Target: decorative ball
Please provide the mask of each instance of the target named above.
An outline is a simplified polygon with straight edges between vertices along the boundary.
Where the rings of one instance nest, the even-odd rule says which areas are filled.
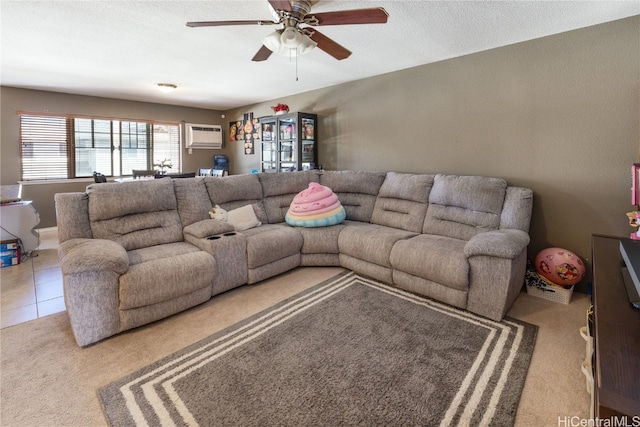
[[[559,285],[573,285],[581,281],[584,277],[586,269],[584,264],[580,258],[572,252],[565,249],[553,247],[545,249],[539,252],[535,259],[535,266],[537,273],[552,282]]]

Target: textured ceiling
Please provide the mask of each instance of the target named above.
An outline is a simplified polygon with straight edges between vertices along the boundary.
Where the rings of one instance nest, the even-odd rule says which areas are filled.
[[[186,21],[272,19],[267,0],[151,1],[59,1],[1,0],[1,85],[224,110],[477,52],[640,14],[640,0],[604,1],[353,1],[321,0],[315,2],[312,12],[320,12],[383,6],[389,14],[388,24],[325,26],[320,31],[354,52],[349,58],[339,62],[318,48],[296,60],[274,54],[265,62],[251,62],[264,37],[277,28],[272,26],[243,26],[187,28]],[[177,84],[178,89],[169,94],[161,94],[155,86],[159,81]]]

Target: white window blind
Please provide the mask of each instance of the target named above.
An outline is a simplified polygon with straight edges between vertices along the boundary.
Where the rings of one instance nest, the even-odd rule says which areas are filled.
[[[69,165],[69,157],[68,153],[69,141],[68,133],[69,119],[64,117],[50,116],[20,115],[21,131],[21,158],[22,180],[43,179],[59,179],[68,177]]]
[[[162,123],[150,121],[134,121],[109,118],[97,118],[44,115],[33,113],[20,113],[22,180],[38,180],[89,177],[96,171],[108,176],[123,175],[131,175],[133,169],[153,169],[153,164],[166,159],[171,160],[173,172],[181,172],[181,156],[180,125],[176,123]]]
[[[180,172],[174,159],[179,159],[181,151],[180,127],[166,124],[153,124],[153,152],[154,156],[152,160],[154,164],[160,163],[163,160],[168,159],[172,159],[172,168],[169,172],[175,173]]]

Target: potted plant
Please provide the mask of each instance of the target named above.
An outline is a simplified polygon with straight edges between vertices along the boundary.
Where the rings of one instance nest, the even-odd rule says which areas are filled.
[[[160,173],[163,175],[167,174],[166,173],[166,169],[170,169],[172,168],[172,164],[171,159],[166,159],[166,158],[161,161],[157,161],[153,166],[159,168],[160,168]]]

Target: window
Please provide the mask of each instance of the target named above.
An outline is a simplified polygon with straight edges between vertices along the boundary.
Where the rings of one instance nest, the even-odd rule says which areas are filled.
[[[133,169],[153,169],[153,165],[170,158],[173,167],[172,172],[180,172],[181,158],[180,127],[178,123],[161,123],[149,121],[132,121],[113,119],[76,117],[30,114],[22,113],[20,117],[21,141],[22,180],[60,179],[90,177],[96,171],[108,176],[131,175]]]
[[[68,140],[68,121],[65,117],[42,116],[29,116],[21,115],[21,142],[22,180],[67,178],[69,169]]]
[[[74,159],[75,168],[73,177],[84,177],[91,176],[95,170],[105,175],[113,175],[112,160],[112,122],[108,120],[79,119],[71,119],[73,123]]]

